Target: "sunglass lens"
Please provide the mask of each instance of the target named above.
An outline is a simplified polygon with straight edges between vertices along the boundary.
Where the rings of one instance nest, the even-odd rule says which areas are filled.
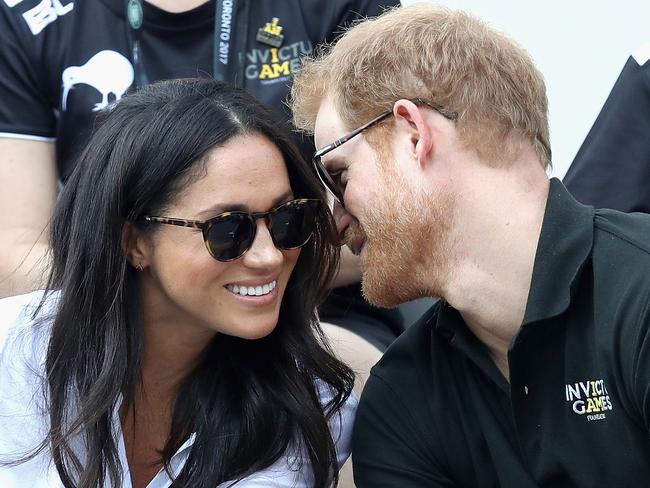
[[[271,232],[275,243],[279,248],[286,249],[292,249],[300,247],[307,243],[313,233],[315,225],[315,215],[319,201],[297,201],[289,202],[277,209],[273,216],[271,224]]]
[[[232,260],[237,258],[244,254],[251,244],[254,236],[254,227],[249,217],[245,214],[239,214],[236,213],[224,216],[213,222],[207,234],[208,244],[211,253],[217,260],[226,261]]]
[[[337,184],[329,173],[319,157],[314,159],[314,166],[316,170],[318,176],[321,182],[325,187],[335,198],[339,203],[343,203],[343,197],[340,185]]]

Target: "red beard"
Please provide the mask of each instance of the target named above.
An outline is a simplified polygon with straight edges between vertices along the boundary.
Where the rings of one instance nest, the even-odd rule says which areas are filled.
[[[363,280],[362,287],[364,295],[369,302],[377,306],[390,307],[425,296],[440,296],[450,274],[449,265],[453,248],[450,242],[450,230],[453,217],[453,207],[451,195],[442,191],[415,195],[406,191],[399,175],[382,170],[384,176],[382,184],[372,200],[375,205],[367,207],[359,217],[360,222],[355,221],[345,233],[344,242],[354,242],[358,239],[366,238],[362,259]]]

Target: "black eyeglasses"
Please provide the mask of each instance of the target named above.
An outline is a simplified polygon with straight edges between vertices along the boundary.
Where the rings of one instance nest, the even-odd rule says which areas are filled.
[[[201,229],[207,250],[214,259],[225,262],[237,259],[244,255],[251,247],[255,239],[257,227],[256,220],[262,218],[266,218],[269,231],[275,246],[283,250],[290,250],[302,247],[309,241],[314,231],[317,211],[322,202],[317,199],[304,199],[292,200],[266,212],[257,212],[251,213],[240,211],[230,211],[222,213],[206,221],[189,220],[164,217],[146,216],[142,219],[147,222],[173,225]]]
[[[322,162],[322,156],[343,144],[356,136],[373,125],[384,119],[394,112],[391,108],[353,131],[315,152],[312,160],[314,167],[319,179],[323,185],[338,202],[343,206],[343,188],[338,177],[339,173],[330,173]],[[413,98],[410,101],[417,105],[426,105],[435,110],[449,120],[455,120],[459,117],[457,112],[451,111],[434,102],[424,100],[420,98]]]

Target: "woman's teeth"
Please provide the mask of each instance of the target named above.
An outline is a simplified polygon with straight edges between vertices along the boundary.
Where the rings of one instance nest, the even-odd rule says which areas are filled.
[[[276,282],[275,280],[268,284],[256,286],[244,286],[228,284],[226,288],[233,293],[243,296],[261,296],[269,294],[276,286]]]

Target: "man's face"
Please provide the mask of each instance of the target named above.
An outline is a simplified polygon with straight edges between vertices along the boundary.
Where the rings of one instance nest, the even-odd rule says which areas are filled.
[[[342,184],[345,209],[335,203],[334,214],[344,243],[356,254],[360,255],[363,274],[363,290],[367,299],[376,305],[391,307],[403,302],[429,295],[437,290],[437,278],[424,274],[425,263],[441,261],[441,244],[447,234],[442,214],[446,204],[439,194],[430,191],[426,184],[414,184],[413,171],[417,171],[417,161],[400,147],[399,129],[394,129],[384,151],[375,151],[362,133],[323,156],[323,162],[330,173],[340,172],[338,179]],[[343,125],[331,101],[325,100],[321,105],[315,125],[316,147],[320,148],[347,134],[350,130]]]

